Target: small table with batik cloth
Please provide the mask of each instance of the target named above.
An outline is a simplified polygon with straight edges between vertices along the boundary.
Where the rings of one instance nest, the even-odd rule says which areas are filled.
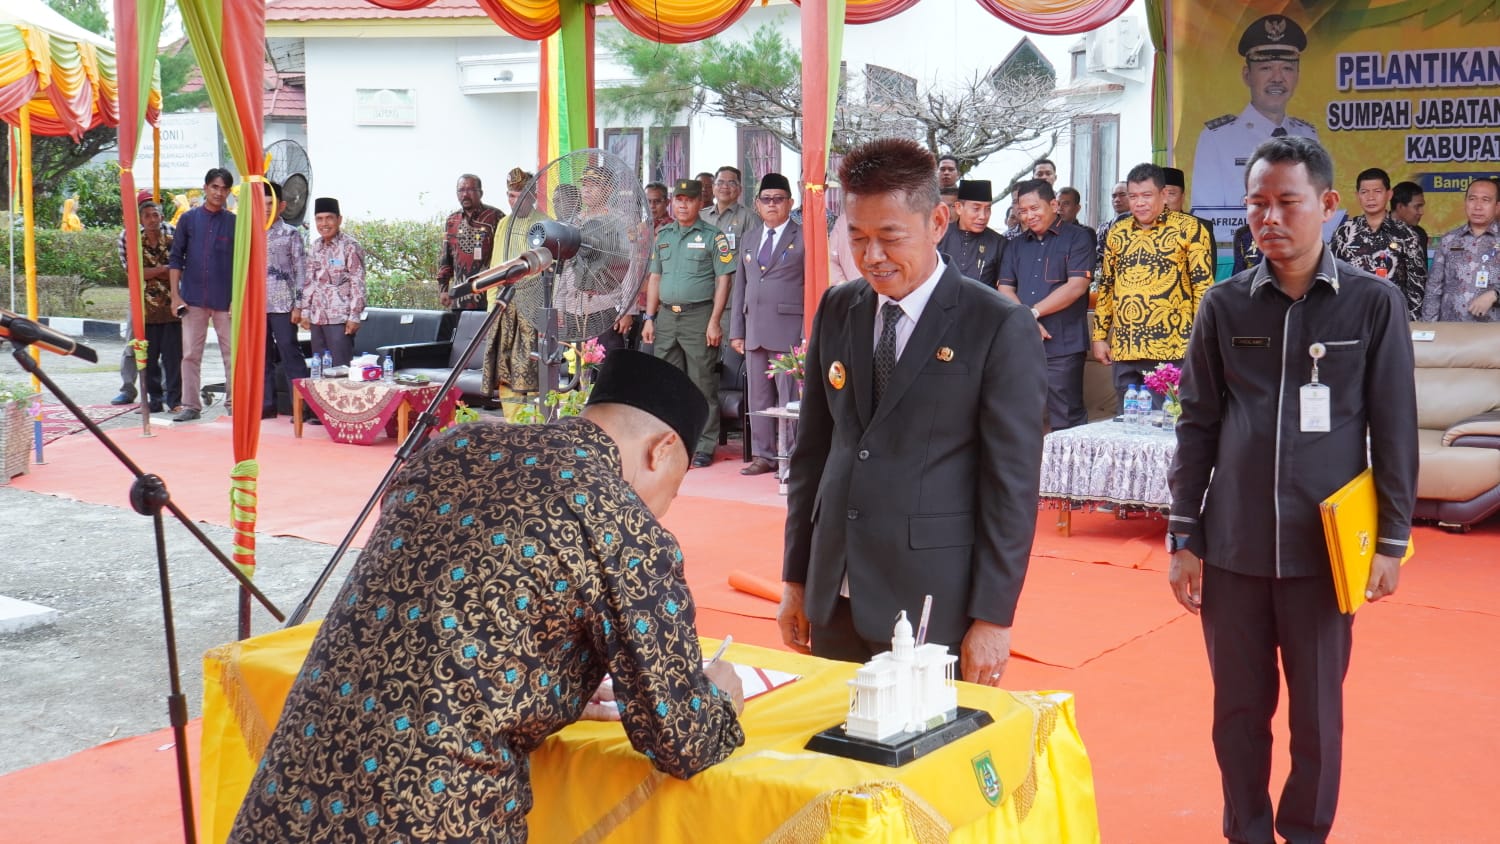
[[[309,379],[294,379],[293,412],[294,435],[300,438],[302,434],[304,401],[309,405],[335,442],[368,445],[383,431],[398,441],[405,441],[413,409],[419,413],[428,406],[440,388],[438,383],[410,386],[382,381],[362,382],[339,378]],[[450,390],[438,410],[438,428],[451,423],[458,395]]]
[[[804,750],[811,735],[843,721],[848,711],[848,685],[858,665],[745,645],[733,644],[725,657],[734,662],[801,675],[799,680],[748,701],[741,719],[747,743],[723,762],[683,781],[661,773],[633,748],[618,722],[577,722],[548,738],[528,759],[535,804],[527,819],[531,841],[688,842],[874,842],[1098,842],[1099,836],[1091,766],[1075,722],[1073,696],[1065,692],[1013,692],[959,682],[958,705],[989,711],[994,723],[897,769]],[[199,834],[204,841],[224,841],[318,627],[312,623],[217,647],[205,654]],[[711,654],[718,642],[703,640],[702,651]],[[705,819],[712,819],[713,835],[705,835]]]
[[[1134,425],[1108,420],[1048,433],[1044,439],[1040,478],[1040,498],[1059,508],[1058,530],[1068,536],[1071,529],[1071,509],[1074,504],[1105,504],[1168,510],[1172,500],[1167,478],[1176,450],[1175,431],[1170,428],[1158,428],[1145,424]]]

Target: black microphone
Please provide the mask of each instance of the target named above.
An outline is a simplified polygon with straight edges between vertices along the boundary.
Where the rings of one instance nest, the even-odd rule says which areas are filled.
[[[524,252],[515,259],[500,266],[482,272],[463,282],[450,287],[449,294],[454,299],[485,292],[494,287],[514,284],[524,278],[546,269],[554,262],[552,252],[545,248],[538,248]]]
[[[34,345],[53,353],[64,356],[73,355],[92,363],[98,362],[98,354],[91,348],[76,341],[67,335],[49,328],[5,309],[0,309],[0,337],[8,339],[17,345]]]

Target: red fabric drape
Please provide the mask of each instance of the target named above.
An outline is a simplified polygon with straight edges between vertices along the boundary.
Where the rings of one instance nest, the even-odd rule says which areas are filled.
[[[827,221],[825,216],[827,148],[831,116],[828,107],[830,77],[829,36],[829,12],[826,0],[804,0],[801,18],[801,34],[803,49],[802,95],[804,104],[802,172],[804,191],[802,198],[802,219],[805,271],[804,298],[804,338],[810,338],[815,312],[829,283]]]
[[[480,7],[495,23],[507,32],[519,38],[534,41],[539,41],[551,35],[561,27],[561,18],[553,4],[549,14],[544,14],[540,5],[532,16],[521,15],[503,0],[477,0]],[[385,2],[402,2],[405,0],[385,0]]]
[[[1021,11],[1011,8],[1002,0],[977,0],[980,6],[998,18],[1020,29],[1037,34],[1061,35],[1083,33],[1100,27],[1122,14],[1130,5],[1131,0],[1094,0],[1063,12],[1053,13],[1034,13]]]
[[[660,20],[652,15],[652,6],[642,3],[640,8],[626,2],[611,3],[610,8],[622,26],[638,36],[662,43],[686,43],[702,40],[723,31],[740,19],[751,4],[752,0],[738,0],[735,5],[716,17],[692,23],[677,23]]]
[[[846,24],[865,24],[881,21],[907,10],[916,5],[921,0],[848,0],[844,19]],[[803,0],[793,0],[795,4],[801,5]]]
[[[435,2],[437,0],[366,0],[372,4],[387,9],[399,11],[406,11],[413,10],[425,7]]]

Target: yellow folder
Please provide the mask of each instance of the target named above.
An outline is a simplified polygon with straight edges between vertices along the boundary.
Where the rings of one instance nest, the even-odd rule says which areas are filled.
[[[1372,470],[1368,468],[1319,504],[1340,611],[1351,615],[1366,601],[1365,593],[1378,538],[1378,504]],[[1410,539],[1401,563],[1405,563],[1413,554],[1414,544]]]

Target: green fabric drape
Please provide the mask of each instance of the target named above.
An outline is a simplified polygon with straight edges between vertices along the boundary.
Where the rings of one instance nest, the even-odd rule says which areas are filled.
[[[1169,114],[1173,106],[1169,97],[1167,62],[1168,55],[1166,17],[1166,0],[1145,0],[1149,35],[1154,49],[1152,76],[1152,161],[1158,165],[1168,165],[1169,127]]]

